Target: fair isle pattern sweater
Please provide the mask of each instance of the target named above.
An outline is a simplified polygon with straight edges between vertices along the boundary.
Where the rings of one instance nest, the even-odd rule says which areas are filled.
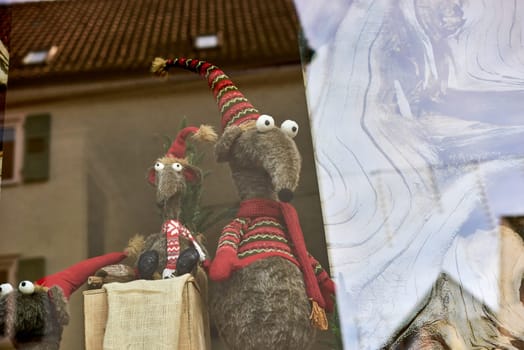
[[[282,224],[275,218],[267,216],[255,217],[257,218],[241,217],[237,218],[225,227],[220,238],[218,246],[218,250],[225,249],[234,249],[240,262],[240,267],[244,267],[257,260],[270,257],[277,256],[284,258],[295,264],[296,266],[300,266],[292,250]]]
[[[221,252],[230,251],[238,257],[238,263],[234,268],[238,269],[244,267],[260,259],[277,256],[286,259],[294,264],[303,271],[304,269],[297,259],[295,249],[289,238],[281,208],[278,202],[266,199],[250,199],[242,202],[236,218],[224,227],[218,244],[216,256],[219,256]],[[310,265],[319,285],[326,283],[330,278],[319,262],[307,252]]]

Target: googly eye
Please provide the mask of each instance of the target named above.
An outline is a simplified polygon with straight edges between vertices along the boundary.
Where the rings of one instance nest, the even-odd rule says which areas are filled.
[[[183,168],[182,164],[178,163],[173,163],[171,166],[173,170],[176,170],[174,171],[179,172],[183,170]]]
[[[160,162],[156,162],[154,166],[154,169],[157,171],[163,170],[165,166],[164,164]]]
[[[7,283],[2,283],[4,284],[0,284],[0,296],[3,296],[8,294],[12,292],[13,290],[13,288],[11,284]]]
[[[290,120],[285,120],[281,125],[281,130],[287,135],[292,138],[294,138],[298,133],[299,128],[298,124],[294,121]]]
[[[29,281],[26,280],[19,283],[18,290],[23,294],[29,295],[30,294],[34,293],[35,288],[33,283]]]
[[[258,117],[256,123],[256,127],[258,131],[262,132],[266,132],[274,128],[275,124],[274,120],[271,116],[263,114]]]

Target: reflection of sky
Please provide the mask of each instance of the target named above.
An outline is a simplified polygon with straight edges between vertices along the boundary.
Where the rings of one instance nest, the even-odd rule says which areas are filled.
[[[436,114],[440,114],[456,118],[467,120],[472,120],[506,126],[519,125],[523,125],[524,115],[524,90],[502,92],[498,91],[471,92],[466,91],[448,90],[444,96],[438,101],[432,101],[427,103],[426,108],[432,111]]]
[[[307,86],[320,187],[331,259],[338,283],[344,337],[348,349],[375,349],[408,319],[441,271],[446,271],[478,299],[496,308],[498,300],[498,221],[500,216],[524,214],[524,117],[522,110],[524,78],[524,60],[522,47],[524,7],[518,2],[501,2],[494,0],[447,8],[446,14],[438,13],[440,4],[463,4],[457,1],[368,0],[343,6],[337,1],[332,8],[313,0],[295,0],[306,36],[316,53],[308,69]],[[414,9],[415,4],[427,4],[427,8]]]
[[[352,2],[351,0],[330,0],[328,6],[324,5],[320,6],[311,6],[310,0],[295,0],[295,4],[302,23],[307,23],[307,25],[302,27],[308,40],[309,46],[314,50],[323,45],[331,41],[338,27],[338,25],[345,15]]]

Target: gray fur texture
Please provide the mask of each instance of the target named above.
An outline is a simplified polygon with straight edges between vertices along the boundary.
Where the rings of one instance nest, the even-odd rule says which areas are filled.
[[[225,282],[212,284],[210,293],[213,297],[211,303],[212,316],[219,332],[229,349],[239,350],[296,349],[307,350],[314,339],[315,331],[309,320],[310,304],[306,295],[301,272],[296,266],[284,259],[275,257],[257,261],[248,267],[235,272],[231,278]]]
[[[294,191],[298,185],[301,167],[301,157],[293,139],[286,135],[277,127],[265,132],[258,132],[254,122],[249,122],[239,126],[234,125],[226,129],[215,146],[215,153],[218,161],[228,161],[234,182],[241,200],[252,198],[268,198],[276,200],[278,192],[284,189]]]
[[[302,274],[294,264],[282,258],[272,257],[251,264],[233,273],[231,278],[223,282],[211,284],[210,302],[210,311],[221,338],[231,350],[308,350],[315,341],[316,332],[309,319],[311,309],[310,302],[306,294]],[[234,125],[226,128],[215,147],[217,161],[228,161],[234,181],[241,199],[258,198],[268,198],[276,200],[281,190],[294,191],[298,184],[301,165],[301,157],[294,141],[277,127],[265,132],[258,131],[253,121],[238,126]]]
[[[23,294],[16,290],[0,298],[0,336],[5,336],[9,338],[17,349],[31,349],[54,350],[59,349],[63,328],[69,321],[69,314],[66,300],[61,289],[55,286],[49,289],[41,287],[35,286],[35,293],[28,295]]]

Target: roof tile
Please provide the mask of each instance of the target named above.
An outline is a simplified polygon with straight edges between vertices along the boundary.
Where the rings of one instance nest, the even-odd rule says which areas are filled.
[[[297,42],[298,22],[292,0],[276,0],[270,1],[248,0],[94,0],[87,1],[73,0],[16,4],[12,6],[11,55],[9,78],[10,84],[44,78],[92,77],[98,74],[147,74],[150,63],[155,56],[194,56],[223,66],[252,67],[300,62]],[[52,61],[40,66],[24,66],[21,60],[30,51],[47,49],[54,45],[58,46],[58,52]],[[199,51],[193,47],[194,36],[217,33],[222,39],[220,48]]]

